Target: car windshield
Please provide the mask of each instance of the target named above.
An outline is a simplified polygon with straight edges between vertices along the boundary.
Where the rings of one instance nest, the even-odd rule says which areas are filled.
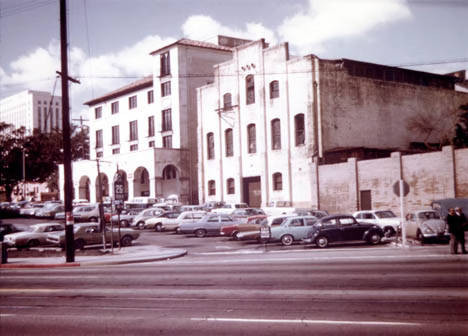
[[[426,212],[421,212],[418,214],[418,218],[421,219],[440,219],[440,217],[438,213],[433,211],[428,211]]]
[[[391,211],[389,210],[387,211],[379,211],[375,212],[375,215],[379,218],[393,218],[397,216]]]
[[[31,225],[33,226],[29,226],[26,230],[28,232],[42,232],[43,230],[42,231],[40,226]]]

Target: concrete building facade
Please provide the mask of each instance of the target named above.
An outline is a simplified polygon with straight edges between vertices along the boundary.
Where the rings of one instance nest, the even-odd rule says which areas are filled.
[[[272,201],[287,201],[298,207],[320,207],[320,192],[319,185],[321,164],[347,161],[350,156],[366,159],[390,156],[393,151],[411,149],[412,144],[438,142],[441,134],[453,128],[457,118],[457,109],[468,100],[468,94],[454,91],[457,78],[344,59],[334,60],[323,60],[314,55],[295,57],[290,55],[287,42],[270,48],[263,39],[235,47],[232,59],[214,66],[214,82],[198,89],[198,125],[200,201],[246,202],[253,206],[265,206]],[[424,118],[434,121],[434,128],[428,133],[409,127],[410,123]]]
[[[29,136],[35,128],[43,132],[49,132],[53,129],[62,129],[62,106],[61,97],[57,96],[52,96],[49,92],[27,90],[0,100],[0,121],[10,124],[13,124],[15,129],[24,126]]]
[[[102,187],[102,196],[113,197],[112,182],[118,170],[124,178],[126,198],[130,200],[136,197],[145,196],[156,198],[165,198],[175,193],[183,203],[198,203],[197,156],[197,108],[195,88],[213,81],[213,65],[232,58],[232,48],[224,45],[182,39],[151,53],[154,59],[152,75],[85,103],[89,106],[90,160],[73,162],[73,179],[75,199],[87,199],[95,203],[99,198],[98,160]],[[63,189],[63,167],[60,166],[60,185]]]

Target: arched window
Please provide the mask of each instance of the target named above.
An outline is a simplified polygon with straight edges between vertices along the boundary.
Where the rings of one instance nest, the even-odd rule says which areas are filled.
[[[256,128],[255,124],[249,124],[247,127],[247,133],[248,139],[247,144],[248,142],[248,153],[256,153]]]
[[[279,82],[277,80],[273,80],[275,81],[270,82],[270,99],[277,98],[279,97]]]
[[[211,132],[207,134],[207,156],[208,160],[213,159],[215,158],[214,145],[214,134]]]
[[[148,183],[149,179],[149,175],[147,170],[145,169],[143,169],[140,175],[140,184],[144,184]]]
[[[169,165],[165,167],[163,171],[163,179],[165,180],[176,179],[177,177],[177,171],[176,167],[172,165]]]
[[[246,78],[246,104],[251,104],[255,103],[255,93],[254,76],[252,75],[248,75]]]
[[[295,127],[295,146],[302,145],[305,143],[305,133],[304,118],[304,114],[298,114],[294,117]]]
[[[229,178],[228,180],[227,178],[227,194],[234,194],[235,192],[235,187],[234,180],[233,178]]]
[[[232,109],[232,97],[230,93],[225,93],[223,96],[223,106],[224,110],[228,110]]]
[[[208,195],[210,195],[211,196],[216,194],[216,185],[214,180],[209,180],[208,183]]]
[[[230,128],[225,130],[225,148],[226,154],[225,152],[226,157],[234,156],[233,155],[233,130]]]
[[[273,174],[273,190],[278,191],[283,189],[282,184],[282,174],[278,172]]]
[[[273,119],[271,122],[272,145],[272,149],[281,149],[281,129],[280,120],[278,119]]]

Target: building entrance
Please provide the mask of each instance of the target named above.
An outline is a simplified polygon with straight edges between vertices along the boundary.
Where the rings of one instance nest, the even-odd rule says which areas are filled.
[[[261,195],[261,182],[260,175],[256,177],[248,177],[243,179],[243,201],[251,207],[260,207],[262,202]]]

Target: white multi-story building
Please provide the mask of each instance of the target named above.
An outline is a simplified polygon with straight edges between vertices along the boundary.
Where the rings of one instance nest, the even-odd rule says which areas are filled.
[[[300,207],[319,207],[319,163],[345,162],[350,157],[364,158],[383,157],[395,150],[408,150],[413,142],[437,142],[441,133],[454,126],[458,116],[455,112],[460,105],[467,102],[467,94],[454,91],[457,78],[344,59],[324,60],[314,55],[296,57],[290,56],[287,42],[270,48],[263,39],[235,47],[232,59],[215,66],[214,82],[198,89],[198,126],[199,160],[198,171],[201,202],[209,201],[246,202],[253,206],[264,206],[273,201],[286,201]],[[424,133],[408,126],[419,118],[433,122],[434,132]]]
[[[62,104],[61,97],[57,96],[52,96],[49,92],[27,90],[0,100],[0,121],[10,124],[13,124],[15,129],[24,126],[28,134],[32,134],[33,129],[37,129],[43,132],[49,132],[53,129],[62,129]]]
[[[103,192],[103,196],[113,197],[112,182],[118,170],[120,175],[124,177],[125,191],[129,200],[141,196],[165,198],[176,193],[182,202],[190,203],[198,201],[197,158],[197,113],[196,88],[213,81],[213,65],[232,58],[232,46],[245,41],[220,36],[218,44],[182,39],[150,53],[154,58],[153,75],[86,102],[89,107],[90,160],[73,163],[73,182],[76,198],[94,201],[98,199],[99,182],[97,168],[98,160]],[[63,189],[63,167],[60,166],[60,185]]]

